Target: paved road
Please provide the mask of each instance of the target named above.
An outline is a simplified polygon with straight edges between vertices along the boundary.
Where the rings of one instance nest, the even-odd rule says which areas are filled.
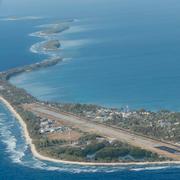
[[[116,139],[120,141],[125,142],[132,145],[157,153],[160,155],[171,158],[175,160],[180,160],[180,146],[160,141],[146,137],[131,133],[131,132],[121,129],[104,125],[100,123],[96,123],[92,121],[80,118],[74,115],[68,113],[60,112],[53,108],[38,104],[31,104],[33,105],[28,105],[24,106],[25,108],[42,117],[49,118],[56,120],[62,120],[68,124],[85,132],[94,133],[96,133],[102,136]]]

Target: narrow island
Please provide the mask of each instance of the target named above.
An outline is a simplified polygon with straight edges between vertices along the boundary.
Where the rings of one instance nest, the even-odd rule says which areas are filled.
[[[68,24],[67,26],[67,22],[60,22],[51,24],[45,26],[43,30],[39,31],[36,32],[31,34],[31,36],[42,37],[47,37],[52,35],[56,35],[65,31],[69,29],[70,28]]]
[[[58,41],[60,40],[48,40],[50,41],[46,41],[41,45],[44,50],[47,51],[55,51],[59,50],[59,49],[61,46],[60,42]]]
[[[127,108],[118,109],[114,108],[107,108],[95,105],[81,104],[65,104],[54,102],[41,101],[34,97],[23,89],[16,87],[9,82],[10,78],[21,73],[25,73],[56,65],[62,61],[62,57],[52,57],[48,59],[35,64],[19,67],[0,73],[0,101],[7,106],[19,121],[24,130],[24,134],[34,156],[40,159],[48,161],[74,164],[85,165],[116,165],[145,164],[180,164],[180,112],[172,112],[163,110],[158,112],[151,112],[143,109],[131,111]],[[44,30],[37,32],[36,35],[45,36],[59,33],[69,28],[69,26],[59,25],[51,26]],[[43,44],[44,48],[49,51],[58,49],[61,47],[59,40],[54,39]]]
[[[22,17],[14,16],[8,16],[10,17],[1,18],[0,20],[7,21],[16,21],[29,20],[37,20],[42,19],[42,17],[34,16],[26,16]]]

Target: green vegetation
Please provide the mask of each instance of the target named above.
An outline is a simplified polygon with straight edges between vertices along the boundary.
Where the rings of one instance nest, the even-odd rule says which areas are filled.
[[[178,112],[161,111],[157,112],[149,112],[149,114],[143,114],[140,112],[135,113],[137,114],[132,114],[130,115],[126,118],[121,117],[116,120],[115,122],[110,120],[110,121],[105,122],[108,124],[112,124],[126,129],[130,129],[132,131],[148,136],[159,139],[177,142],[180,142],[180,113]]]
[[[89,104],[91,105],[85,104],[66,104],[60,105],[62,104],[55,103],[55,106],[62,109],[67,112],[71,112],[75,114],[81,115],[85,115],[87,111],[88,112],[92,112],[92,113],[94,112],[95,113],[100,107],[96,105],[93,105]]]
[[[97,135],[86,135],[83,137],[81,137],[79,141],[80,143],[75,146],[70,144],[67,142],[58,141],[53,143],[47,140],[43,141],[43,144],[41,141],[40,146],[37,147],[41,150],[40,151],[49,156],[60,159],[73,160],[79,161],[96,162],[128,162],[149,161],[161,161],[165,158],[161,158],[156,154],[139,148],[130,146],[130,145],[116,141],[110,143],[110,142],[104,139],[105,140],[100,141],[97,139],[91,138],[93,139],[88,138],[88,143],[86,140],[83,145],[81,139],[87,139],[87,136],[91,137],[95,137]]]
[[[55,51],[59,49],[61,45],[59,41],[60,40],[50,40],[48,41],[43,43],[42,46],[44,48],[49,51]]]
[[[40,123],[40,119],[32,113],[28,111],[26,111],[19,107],[17,110],[18,112],[26,123],[30,134],[31,138],[35,140],[36,141],[40,141],[38,140],[42,138],[42,137],[40,133],[39,134],[40,125],[39,127]]]
[[[163,140],[166,140],[174,142],[180,142],[180,112],[172,112],[167,110],[163,110],[156,112],[152,112],[144,110],[146,109],[142,109],[135,111],[129,111],[127,112],[123,110],[125,109],[114,109],[106,108],[94,105],[76,104],[64,104],[60,105],[58,104],[54,104],[54,106],[64,111],[70,112],[87,119],[92,120],[109,125],[118,127],[126,129],[136,133]]]
[[[48,138],[44,137],[45,138],[41,138],[38,142],[38,145],[37,143],[38,148],[43,148],[52,146],[61,145],[65,144],[66,142],[67,141],[59,140],[49,140]]]
[[[62,32],[70,28],[69,27],[68,25],[59,24],[55,24],[49,28],[46,29],[41,32],[42,33],[46,35],[57,34]]]
[[[8,82],[9,78],[20,73],[39,69],[57,64],[62,59],[58,58],[49,60],[43,62],[20,68],[16,68],[0,74],[0,95],[4,97],[16,110],[19,113],[26,123],[33,142],[40,153],[59,159],[92,162],[127,162],[150,161],[160,161],[165,159],[156,154],[127,144],[115,141],[112,142],[108,139],[95,134],[89,134],[81,132],[84,135],[74,142],[52,139],[54,140],[49,139],[47,134],[42,135],[40,132],[40,117],[38,117],[34,114],[28,111],[23,109],[23,105],[40,102],[24,90],[14,86]],[[41,102],[47,105],[55,106],[56,108],[85,117],[90,120],[95,120],[99,122],[96,118],[97,116],[101,118],[100,122],[109,125],[113,125],[121,127],[146,135],[162,139],[166,139],[178,142],[180,141],[180,113],[166,111],[154,112],[147,112],[144,110],[126,113],[124,117],[120,110],[114,109],[109,109],[94,105],[74,104],[66,104],[64,105],[55,103]],[[60,46],[56,42],[54,46]]]

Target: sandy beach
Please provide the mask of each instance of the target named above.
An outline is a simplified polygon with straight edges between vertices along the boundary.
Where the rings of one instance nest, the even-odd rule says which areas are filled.
[[[28,131],[27,126],[23,119],[22,118],[16,111],[8,101],[1,96],[0,95],[0,100],[9,110],[15,117],[19,122],[23,129],[24,136],[28,145],[29,145],[32,153],[34,157],[35,157],[41,160],[57,163],[70,164],[76,165],[93,166],[120,166],[137,165],[155,165],[176,164],[180,164],[180,161],[171,161],[153,162],[138,162],[120,163],[103,163],[79,162],[73,161],[59,160],[55,159],[45,156],[41,155],[37,150],[34,144],[33,143]]]

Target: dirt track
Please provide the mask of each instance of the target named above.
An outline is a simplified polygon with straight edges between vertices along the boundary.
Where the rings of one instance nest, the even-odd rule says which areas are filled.
[[[166,157],[172,158],[172,159],[180,161],[180,146],[171,143],[171,144],[146,137],[135,134],[132,133],[125,130],[107,126],[99,123],[95,123],[95,122],[80,118],[74,115],[68,113],[60,112],[53,108],[38,104],[32,104],[30,105],[25,105],[24,108],[33,112],[42,117],[50,118],[59,121],[57,120],[62,120],[66,122],[68,124],[85,132],[96,133],[102,136],[103,136],[116,139],[120,141],[125,142],[132,145],[157,153]],[[165,147],[165,150],[159,149],[159,147]],[[169,152],[169,150],[173,150],[177,152]]]

